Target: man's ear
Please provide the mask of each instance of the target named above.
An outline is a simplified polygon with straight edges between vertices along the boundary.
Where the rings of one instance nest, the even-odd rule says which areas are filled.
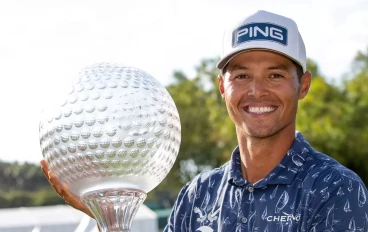
[[[218,75],[219,90],[222,97],[224,100],[224,79],[222,78],[225,78],[221,75]]]
[[[300,88],[299,95],[299,99],[303,99],[307,94],[309,90],[311,83],[312,75],[310,71],[306,71],[303,75],[300,81]]]

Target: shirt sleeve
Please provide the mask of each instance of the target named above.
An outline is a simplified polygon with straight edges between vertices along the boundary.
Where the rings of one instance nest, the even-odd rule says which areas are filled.
[[[185,194],[186,194],[189,183],[183,187],[179,193],[178,197],[173,207],[172,211],[168,220],[168,224],[165,227],[163,231],[164,232],[181,232],[181,230],[175,228],[180,228],[179,223],[182,224],[184,223],[180,223],[180,207],[183,203]]]
[[[320,199],[320,203],[313,214],[310,231],[312,232],[316,231],[368,231],[368,214],[367,191],[366,187],[360,179],[344,177],[346,178],[338,184],[331,184],[323,194],[324,197]]]

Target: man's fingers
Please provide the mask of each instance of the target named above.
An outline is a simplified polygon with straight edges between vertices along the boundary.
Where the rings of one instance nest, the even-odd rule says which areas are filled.
[[[66,203],[71,206],[85,213],[91,217],[92,218],[94,218],[92,214],[91,213],[81,201],[80,198],[72,193],[66,184],[63,184],[62,187],[62,196]]]
[[[93,218],[93,216],[89,210],[86,207],[80,200],[80,198],[72,193],[67,185],[65,184],[60,183],[57,177],[49,168],[46,161],[45,160],[41,160],[40,162],[41,168],[45,176],[49,182],[57,193],[66,203],[74,208],[79,210],[87,214],[91,217]]]
[[[51,171],[49,171],[48,174],[48,178],[51,184],[58,194],[61,195],[62,190],[62,186],[55,174]]]
[[[61,197],[65,200],[66,196],[64,195],[70,195],[71,193],[68,188],[67,185],[63,184],[63,186],[59,181],[57,177],[49,168],[45,160],[41,160],[40,164],[41,166],[41,168],[45,176],[48,180],[49,182],[55,190],[59,195]]]
[[[48,170],[48,165],[47,165],[45,160],[41,160],[40,164],[41,168],[42,171],[47,179],[48,179],[48,174],[49,168]]]
[[[41,168],[45,176],[49,182],[58,194],[61,196],[62,189],[61,184],[58,180],[56,176],[49,168],[45,160],[41,160],[40,164],[41,166]]]

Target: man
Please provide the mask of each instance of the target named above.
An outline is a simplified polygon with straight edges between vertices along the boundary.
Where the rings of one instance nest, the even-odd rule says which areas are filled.
[[[225,102],[230,117],[235,125],[239,145],[233,151],[230,161],[219,168],[200,174],[189,183],[184,186],[179,195],[164,232],[170,232],[253,231],[368,231],[368,214],[367,189],[358,176],[331,158],[313,149],[299,132],[295,132],[298,101],[306,96],[310,87],[311,75],[306,69],[306,57],[305,46],[294,21],[288,18],[264,11],[259,11],[225,31],[222,57],[217,66],[222,71],[218,79],[220,92]],[[75,196],[62,187],[53,174],[47,174],[55,189],[70,205],[91,215]],[[45,173],[49,172],[44,160],[41,164]]]
[[[199,175],[182,189],[174,207],[165,231],[204,231],[353,231],[368,231],[368,216],[367,189],[357,175],[329,157],[314,150],[296,129],[296,116],[298,100],[305,97],[310,87],[311,75],[306,69],[306,53],[302,38],[294,21],[285,17],[264,11],[259,11],[225,31],[222,56],[217,66],[222,72],[218,79],[220,92],[225,102],[230,117],[235,124],[239,147],[234,150],[230,161],[221,167]]]

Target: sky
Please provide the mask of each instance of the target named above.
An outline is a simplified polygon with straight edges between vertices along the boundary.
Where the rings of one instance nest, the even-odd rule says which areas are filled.
[[[194,68],[202,59],[219,57],[223,31],[225,27],[258,10],[266,10],[292,18],[296,21],[305,43],[308,57],[317,62],[323,75],[332,80],[341,80],[342,75],[348,73],[353,59],[358,50],[367,51],[368,43],[368,0],[351,0],[347,1],[337,0],[281,0],[277,1],[219,0],[106,0],[102,1],[88,0],[65,0],[61,1],[47,0],[5,0],[0,2],[0,101],[1,105],[0,122],[0,160],[10,162],[15,161],[37,163],[42,159],[39,143],[38,127],[42,109],[56,97],[62,94],[83,67],[100,62],[110,62],[133,66],[143,69],[165,85],[172,81],[173,70],[182,70],[189,76],[194,76]]]

